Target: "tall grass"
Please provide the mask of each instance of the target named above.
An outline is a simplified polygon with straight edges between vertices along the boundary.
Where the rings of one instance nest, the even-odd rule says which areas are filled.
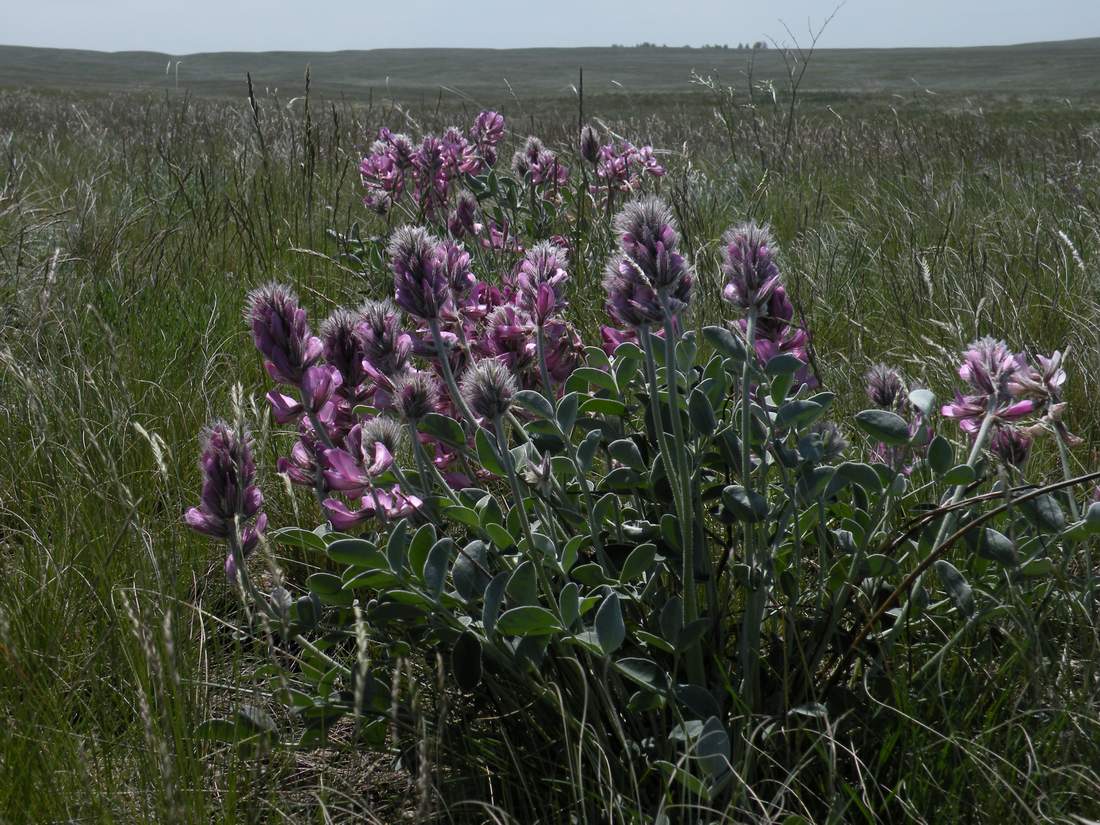
[[[0,819],[14,821],[148,822],[390,820],[425,803],[414,772],[352,753],[278,751],[253,759],[204,747],[192,732],[209,711],[259,693],[251,675],[263,653],[231,630],[237,604],[208,545],[184,533],[179,516],[196,482],[194,435],[214,411],[256,402],[233,387],[260,387],[239,316],[246,290],[278,273],[323,312],[322,295],[349,301],[388,292],[387,273],[346,258],[343,240],[379,230],[359,204],[357,157],[379,126],[434,128],[464,117],[460,103],[410,112],[394,104],[364,107],[262,96],[253,104],[181,99],[5,93],[0,93],[0,703]],[[644,116],[609,99],[587,105],[613,131],[664,149],[671,172],[664,184],[702,278],[698,323],[720,317],[715,249],[697,239],[716,238],[733,219],[769,219],[783,240],[793,297],[812,333],[822,380],[850,410],[862,406],[857,378],[872,361],[907,359],[903,367],[939,391],[951,385],[952,353],[981,331],[1038,350],[1071,347],[1070,428],[1086,439],[1074,458],[1084,467],[1100,463],[1100,418],[1090,400],[1100,396],[1100,187],[1100,119],[1094,111],[1037,105],[984,111],[959,100],[938,109],[892,111],[886,102],[841,102],[804,112],[794,143],[787,145],[781,116],[738,110],[719,123],[707,99],[685,95]],[[829,787],[834,821],[872,821],[884,811],[922,821],[1036,820],[1078,813],[1100,782],[1095,619],[1063,607],[1021,639],[990,639],[1006,648],[1004,673],[970,672],[962,662],[943,678],[961,712],[900,693],[874,732],[782,724],[760,736],[818,738],[820,758],[772,779],[740,814],[770,822],[798,812],[803,795]],[[537,786],[501,789],[489,779],[468,794],[493,804],[454,810],[454,818],[485,820],[539,807]],[[537,132],[551,141],[573,141],[574,112],[554,100],[535,112],[513,103],[513,142]],[[579,319],[591,327],[600,319],[596,268],[575,285]],[[262,479],[274,522],[295,520],[294,505],[277,476]],[[259,431],[263,463],[274,466],[275,436],[265,425]],[[1029,691],[1029,710],[996,687],[1001,681]],[[853,743],[878,739],[874,760]],[[462,747],[439,740],[441,755]]]

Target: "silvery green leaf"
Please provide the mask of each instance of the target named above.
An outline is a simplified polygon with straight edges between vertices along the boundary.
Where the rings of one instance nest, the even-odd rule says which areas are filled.
[[[498,617],[505,590],[510,576],[509,571],[498,573],[491,581],[485,591],[482,615],[482,621],[487,633],[493,631]]]
[[[534,605],[523,605],[506,611],[500,615],[495,624],[495,630],[503,636],[518,636],[522,637],[548,635],[562,629],[556,617],[548,610],[542,607]]]
[[[976,552],[981,556],[1009,567],[1018,566],[1019,560],[1014,542],[1003,534],[993,528],[981,528],[977,538]]]
[[[452,567],[452,577],[455,589],[461,597],[469,601],[476,600],[484,594],[491,580],[489,576],[482,568],[487,568],[487,549],[484,542],[480,540],[472,540],[458,554]]]
[[[1100,532],[1100,500],[1090,504],[1085,514],[1084,520],[1090,533]]]
[[[406,565],[407,559],[408,537],[408,523],[407,519],[401,519],[392,528],[387,544],[386,554],[391,570],[395,573],[400,574]]]
[[[532,390],[521,390],[515,394],[514,399],[516,403],[538,417],[545,420],[554,420],[555,416],[554,408],[550,401],[539,392]]]
[[[495,475],[502,476],[506,475],[506,471],[503,465],[500,454],[495,443],[495,439],[491,438],[485,428],[478,428],[475,437],[475,444],[478,460],[484,468]]]
[[[931,416],[935,408],[935,396],[929,389],[919,388],[911,391],[908,396],[910,403],[926,416]]]
[[[1048,493],[1019,503],[1020,507],[1032,523],[1041,528],[1056,532],[1060,532],[1065,526],[1065,515],[1061,507],[1053,495]]]
[[[701,732],[695,744],[694,751],[704,770],[712,777],[720,777],[730,772],[731,768],[730,760],[731,750],[730,740],[727,732],[717,716],[712,716],[704,724]]]
[[[580,615],[579,588],[575,582],[567,582],[559,594],[559,608],[565,628],[568,629],[579,619]]]
[[[890,446],[902,446],[908,444],[910,435],[908,423],[897,414],[886,410],[874,409],[868,409],[855,414],[855,421],[860,428],[877,440]]]
[[[811,400],[792,400],[782,404],[779,408],[774,422],[777,430],[800,429],[814,422],[825,411],[822,406]]]
[[[684,715],[693,715],[700,720],[719,715],[721,711],[718,703],[711,692],[700,686],[691,684],[677,684],[674,690],[677,700],[690,712]]]
[[[514,602],[521,605],[530,605],[537,604],[538,599],[537,592],[537,572],[531,560],[525,560],[518,565],[513,572],[508,582],[506,590],[508,597]]]
[[[630,553],[624,563],[620,575],[620,581],[627,582],[635,580],[651,572],[655,562],[657,547],[651,543],[637,545]]]
[[[558,403],[556,416],[558,425],[560,429],[568,438],[575,424],[578,412],[580,399],[580,394],[573,392],[564,396]]]
[[[599,644],[605,655],[612,653],[620,647],[625,639],[626,631],[618,595],[612,591],[604,600],[597,612],[595,619],[595,630]]]
[[[968,485],[974,482],[977,477],[977,473],[975,469],[968,464],[961,464],[952,468],[943,474],[942,479],[945,483],[954,486]]]
[[[765,519],[768,513],[767,502],[762,496],[739,485],[731,485],[724,488],[722,492],[722,501],[725,507],[740,521],[751,523],[757,523]]]
[[[452,446],[461,447],[466,445],[465,433],[460,423],[454,419],[438,413],[428,413],[418,424],[417,429],[421,432],[439,439]]]
[[[447,572],[451,563],[451,557],[454,547],[454,541],[445,537],[436,542],[431,548],[424,563],[423,576],[426,590],[433,595],[438,596],[442,591]]]
[[[609,446],[609,452],[612,458],[628,467],[639,472],[645,472],[646,468],[644,460],[638,447],[633,439],[626,438],[613,441]]]
[[[375,544],[365,539],[356,538],[338,539],[326,547],[326,551],[330,558],[341,564],[347,564],[365,567],[379,567],[387,565],[384,555],[380,552]]]
[[[415,573],[421,573],[430,551],[436,540],[435,525],[428,523],[421,526],[414,535],[409,545],[408,554],[409,567]]]
[[[733,334],[730,330],[722,326],[708,326],[703,329],[703,337],[720,352],[738,362],[745,362],[747,352],[745,344],[741,337]]]
[[[933,472],[938,476],[942,476],[953,466],[954,458],[954,451],[949,441],[942,436],[938,435],[931,440],[928,451],[928,463]]]
[[[582,473],[587,473],[590,469],[600,443],[602,435],[601,430],[597,429],[591,431],[587,434],[577,450],[580,467]]]
[[[690,394],[688,400],[689,417],[696,432],[706,436],[712,435],[717,427],[717,421],[714,410],[708,397],[700,388],[696,387]]]
[[[678,641],[682,627],[683,611],[682,600],[677,596],[672,596],[665,604],[661,610],[659,620],[662,636],[670,643],[675,645]]]
[[[940,559],[933,563],[936,572],[956,607],[962,615],[968,618],[974,614],[975,606],[972,589],[968,582],[954,566],[945,560]]]
[[[770,359],[765,366],[765,374],[769,376],[792,375],[805,366],[804,362],[791,353],[782,353]]]
[[[619,672],[636,683],[651,690],[660,691],[667,689],[669,682],[667,673],[651,660],[640,658],[624,658],[615,661],[614,666]]]

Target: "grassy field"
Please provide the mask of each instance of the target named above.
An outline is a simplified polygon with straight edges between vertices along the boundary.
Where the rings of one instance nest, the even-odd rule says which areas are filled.
[[[462,53],[380,53],[188,56],[180,69],[181,89],[243,98],[242,74],[251,70],[260,91],[255,112],[246,103],[122,91],[168,88],[164,55],[0,49],[0,86],[70,87],[69,91],[0,90],[0,791],[0,822],[394,822],[412,805],[409,779],[388,762],[343,751],[282,752],[258,762],[201,746],[191,735],[198,721],[257,689],[250,675],[265,653],[235,635],[236,599],[225,583],[219,552],[184,530],[179,515],[197,494],[197,432],[209,418],[239,404],[259,421],[262,379],[240,315],[247,289],[276,276],[295,284],[315,313],[390,291],[388,272],[359,270],[336,238],[375,228],[360,200],[357,160],[380,125],[416,131],[467,119],[473,105],[449,95],[436,104],[437,77],[479,99],[501,99],[511,120],[509,152],[531,131],[571,152],[577,104],[564,92],[582,63],[591,91],[617,80],[642,96],[591,96],[585,113],[633,140],[652,143],[671,170],[660,189],[673,202],[701,277],[697,324],[722,316],[713,239],[732,221],[753,217],[774,223],[794,300],[810,331],[823,379],[847,413],[863,407],[861,372],[881,358],[899,363],[942,395],[952,386],[957,350],[981,332],[1003,336],[1021,350],[1070,349],[1069,425],[1086,443],[1072,455],[1075,468],[1100,464],[1100,286],[1100,111],[1060,99],[1096,97],[1100,41],[1001,49],[822,52],[805,88],[834,96],[831,109],[809,103],[789,125],[783,106],[745,109],[719,91],[685,91],[691,69],[719,68],[732,83],[745,55],[690,50]],[[894,774],[913,801],[915,821],[1068,821],[1071,813],[1097,818],[1099,695],[1085,679],[1044,693],[1049,714],[974,733],[925,731],[899,745],[924,767]],[[270,473],[263,481],[275,524],[312,523],[320,517]],[[590,331],[600,318],[595,272],[574,285],[578,321]],[[290,106],[310,62],[316,92],[344,102]],[[270,467],[286,442],[265,423],[258,430],[261,462]],[[945,106],[923,90],[982,93],[982,104],[954,94]],[[897,110],[893,98],[841,93],[897,90],[910,104]],[[776,54],[760,56],[759,76],[777,74]],[[1048,444],[1036,460],[1038,475],[1055,464]],[[1035,97],[1028,103],[990,103],[990,95]],[[508,78],[519,99],[507,102],[499,78]],[[384,100],[385,78],[406,96]],[[300,573],[302,558],[280,561]]]
[[[431,103],[438,92],[465,95],[479,104],[501,105],[514,97],[524,100],[571,95],[583,67],[587,94],[622,92],[641,94],[681,93],[694,74],[718,76],[728,83],[743,86],[751,53],[734,49],[652,48],[371,50],[322,53],[288,52],[198,54],[179,56],[150,52],[113,53],[0,46],[0,86],[75,88],[115,90],[161,90],[177,88],[175,61],[179,59],[178,88],[195,94],[239,97],[246,72],[260,89],[279,89],[285,101],[299,92],[308,65],[317,95],[361,101],[397,93],[410,103],[422,95]],[[981,48],[875,49],[823,49],[817,52],[804,81],[803,91],[831,95],[878,93],[928,96],[947,94],[995,95],[1000,97],[1095,98],[1100,91],[1095,65],[1100,58],[1100,38]],[[759,81],[784,82],[787,72],[780,50],[770,49],[754,54],[753,77]]]

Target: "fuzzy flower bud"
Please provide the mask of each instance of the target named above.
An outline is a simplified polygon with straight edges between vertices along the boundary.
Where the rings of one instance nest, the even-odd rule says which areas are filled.
[[[895,369],[884,364],[878,364],[871,367],[864,376],[867,383],[867,394],[872,403],[879,408],[891,410],[895,409],[903,399],[904,386],[900,373]]]
[[[722,269],[727,281],[722,297],[728,302],[744,310],[755,308],[759,311],[766,306],[770,297],[780,282],[780,272],[773,254],[773,243],[769,228],[750,222],[729,230],[723,238],[723,262]]]
[[[395,231],[388,248],[395,279],[395,302],[404,310],[418,319],[429,321],[437,319],[449,296],[449,285],[446,272],[436,253],[436,241],[424,228],[405,226]]]
[[[595,128],[587,124],[582,129],[580,135],[579,148],[581,156],[584,160],[595,165],[599,157],[600,145],[598,133]]]
[[[361,342],[365,360],[376,370],[386,376],[395,376],[404,370],[412,349],[412,338],[400,329],[400,318],[396,307],[388,300],[382,301],[369,301],[362,306],[359,313],[360,317],[356,330]]]
[[[260,512],[263,501],[262,493],[255,484],[255,465],[252,457],[250,437],[246,430],[232,428],[223,421],[214,422],[205,432],[202,455],[200,461],[203,478],[200,505],[187,510],[183,518],[187,526],[203,534],[233,543],[240,542],[241,551],[247,553],[255,546],[266,525],[266,516]],[[255,523],[248,524],[255,517]]]
[[[300,306],[296,294],[287,287],[272,283],[252,291],[248,296],[246,313],[255,345],[265,359],[265,368],[273,381],[283,384],[298,385],[307,369],[319,360],[324,349],[321,340],[313,336],[308,325],[306,313]]]
[[[517,389],[516,381],[511,372],[504,364],[495,359],[482,359],[470,367],[463,376],[460,389],[471,410],[478,416],[489,421],[494,421],[508,412]]]
[[[339,372],[345,391],[352,392],[366,379],[363,363],[365,356],[363,341],[358,330],[361,319],[355,314],[343,308],[337,308],[321,326],[320,335],[323,345],[323,352],[326,362]]]
[[[397,378],[394,387],[394,405],[403,419],[415,423],[431,412],[436,411],[439,403],[438,389],[432,376],[425,372],[412,370]]]
[[[566,305],[565,290],[570,278],[565,268],[569,261],[565,250],[549,242],[542,242],[529,249],[518,265],[517,284],[517,302],[521,309],[532,315],[540,325],[552,315],[561,311]]]

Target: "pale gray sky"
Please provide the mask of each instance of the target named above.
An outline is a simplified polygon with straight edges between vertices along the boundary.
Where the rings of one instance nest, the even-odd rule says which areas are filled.
[[[681,45],[784,37],[781,19],[802,37],[809,19],[818,25],[837,4],[830,0],[549,0],[279,0],[0,0],[0,43],[109,50],[155,50],[174,54],[229,50],[326,50],[437,46],[506,47],[630,44],[643,41]],[[1001,44],[1100,36],[1100,0],[848,0],[819,44],[826,47],[867,47]]]

